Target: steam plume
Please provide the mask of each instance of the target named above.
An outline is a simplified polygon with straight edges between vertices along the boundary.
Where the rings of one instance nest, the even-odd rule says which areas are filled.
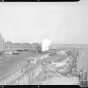
[[[49,45],[50,47],[51,41],[48,39],[44,39],[44,41],[43,39],[41,43],[42,47],[42,51],[46,51],[49,50]]]

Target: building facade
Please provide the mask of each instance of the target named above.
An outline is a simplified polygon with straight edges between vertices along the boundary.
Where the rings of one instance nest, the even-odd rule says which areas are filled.
[[[4,44],[4,40],[1,35],[0,33],[0,52],[3,52],[5,49]]]
[[[37,48],[38,44],[37,43],[33,44],[26,43],[20,44],[22,43],[12,43],[8,41],[8,42],[5,43],[5,51],[11,51],[24,50],[35,50]]]

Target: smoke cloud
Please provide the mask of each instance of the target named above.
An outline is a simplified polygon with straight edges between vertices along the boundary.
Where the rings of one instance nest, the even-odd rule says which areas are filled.
[[[41,43],[42,47],[42,51],[46,51],[49,50],[49,47],[51,43],[51,40],[47,39],[44,39],[44,41],[43,39]]]

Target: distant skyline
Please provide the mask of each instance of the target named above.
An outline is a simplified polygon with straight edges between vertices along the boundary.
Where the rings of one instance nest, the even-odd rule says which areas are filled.
[[[6,41],[10,41],[14,43],[39,43],[45,38],[47,38],[51,40],[53,44],[88,44],[88,38],[87,40],[88,34],[88,3],[87,1],[85,2],[63,3],[31,3],[10,3],[12,2],[4,3],[0,3],[0,32],[2,36],[5,40]]]

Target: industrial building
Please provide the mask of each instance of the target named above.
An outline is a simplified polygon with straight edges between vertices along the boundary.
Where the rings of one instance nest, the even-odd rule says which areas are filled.
[[[3,52],[5,50],[5,46],[4,43],[5,45],[4,40],[1,35],[0,33],[0,52]]]
[[[5,51],[12,51],[23,50],[27,49],[28,50],[35,50],[38,45],[38,43],[28,44],[30,43],[22,43],[24,44],[18,43],[12,43],[8,41],[8,42],[5,43]]]

